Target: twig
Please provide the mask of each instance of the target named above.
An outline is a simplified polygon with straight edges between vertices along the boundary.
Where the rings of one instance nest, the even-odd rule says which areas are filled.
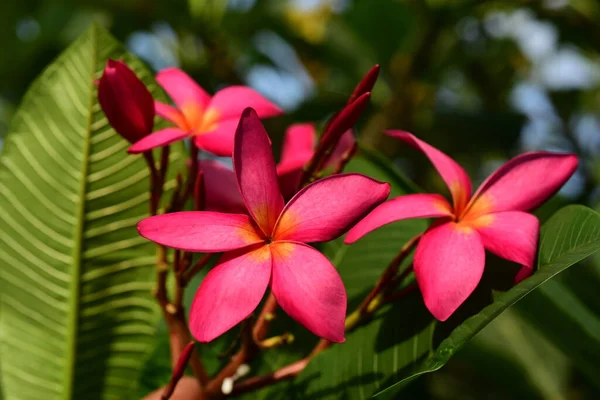
[[[270,323],[274,318],[274,313],[277,307],[277,302],[273,293],[271,292],[268,297],[259,315],[256,323],[253,330],[252,335],[253,339],[255,343],[259,343],[263,341],[267,334]]]
[[[384,291],[392,280],[393,280],[397,273],[398,268],[401,264],[417,245],[422,235],[421,233],[408,241],[402,248],[398,254],[390,263],[378,281],[374,288],[359,306],[357,310],[359,314],[365,315],[365,314],[369,313],[369,309],[374,299]]]
[[[259,377],[255,377],[244,380],[234,385],[231,395],[237,395],[253,391],[273,384],[278,382],[296,377],[306,366],[310,359],[307,357],[278,370],[269,375]]]
[[[211,259],[213,255],[212,253],[207,253],[202,256],[196,263],[193,267],[186,271],[185,267],[179,270],[182,276],[182,282],[185,287],[192,278],[206,266]]]

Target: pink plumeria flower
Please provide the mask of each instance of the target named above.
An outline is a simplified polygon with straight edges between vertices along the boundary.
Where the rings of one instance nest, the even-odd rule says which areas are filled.
[[[339,236],[389,195],[390,186],[359,174],[334,175],[317,181],[303,189],[285,205],[278,186],[275,165],[268,137],[255,111],[249,108],[243,113],[235,135],[233,157],[235,176],[249,215],[203,211],[166,214],[147,218],[139,223],[138,228],[141,235],[162,245],[192,252],[225,252],[217,266],[208,273],[198,290],[191,308],[190,329],[197,341],[208,342],[222,334],[250,315],[258,305],[269,285],[282,309],[316,335],[335,342],[344,342],[344,322],[346,311],[346,293],[340,277],[331,262],[319,252],[305,243],[329,241]]]
[[[280,187],[285,198],[290,198],[298,189],[304,166],[312,159],[317,143],[317,136],[314,124],[309,123],[291,125],[285,133],[281,157],[280,161],[277,166],[277,171],[279,178]],[[341,161],[345,154],[349,152],[355,143],[355,139],[351,130],[347,130],[341,137],[338,143],[334,149],[325,167],[331,167],[337,164]]]
[[[539,222],[535,216],[528,213],[554,194],[576,170],[578,161],[575,155],[544,152],[533,152],[520,155],[507,162],[486,179],[473,196],[470,180],[465,171],[453,160],[445,154],[408,133],[400,131],[387,131],[386,133],[405,142],[423,152],[431,161],[449,188],[453,202],[452,206],[443,196],[436,194],[412,194],[395,198],[380,205],[352,229],[345,239],[346,243],[352,243],[377,228],[392,222],[409,218],[440,218],[422,237],[417,247],[414,258],[414,271],[427,308],[438,320],[445,321],[468,297],[478,284],[483,274],[485,261],[485,248],[498,256],[522,265],[515,279],[517,283],[533,273],[539,233]]]
[[[249,87],[241,86],[230,86],[219,91],[212,97],[184,72],[176,68],[168,68],[157,74],[156,80],[167,92],[176,104],[178,108],[159,102],[155,102],[156,113],[177,126],[158,131],[137,142],[128,149],[129,153],[138,153],[162,146],[190,137],[198,148],[220,156],[231,157],[233,146],[233,137],[242,111],[247,107],[253,107],[261,118],[265,118],[280,115],[283,111],[277,106]]]

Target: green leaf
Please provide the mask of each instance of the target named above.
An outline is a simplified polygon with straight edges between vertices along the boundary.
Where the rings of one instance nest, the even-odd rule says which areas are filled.
[[[135,224],[147,215],[148,172],[142,157],[128,155],[125,151],[129,144],[111,129],[98,103],[95,81],[100,75],[107,58],[125,59],[145,82],[156,97],[163,96],[147,68],[131,56],[105,31],[93,26],[43,72],[30,88],[15,116],[0,159],[0,314],[1,384],[8,399],[126,398],[133,393],[142,364],[153,347],[158,311],[151,293],[154,279],[155,247],[137,234]],[[174,148],[171,155],[173,161],[182,158],[181,148]]]
[[[380,398],[395,398],[404,384],[421,375],[439,369],[470,339],[507,308],[565,269],[600,249],[600,214],[582,206],[568,206],[556,213],[542,228],[538,270],[534,275],[507,291],[496,295],[491,304],[484,306],[491,292],[485,285],[489,279],[485,276],[476,292],[459,311],[445,323],[439,323],[432,318],[424,306],[420,294],[416,292],[381,310],[370,323],[357,329],[348,335],[346,343],[335,346],[317,356],[292,384],[288,394],[297,398],[326,399],[340,398],[349,399],[370,397],[376,395]]]

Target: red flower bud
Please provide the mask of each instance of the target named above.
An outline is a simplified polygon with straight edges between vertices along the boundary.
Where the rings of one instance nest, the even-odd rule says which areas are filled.
[[[353,127],[369,102],[370,96],[370,92],[366,92],[361,95],[354,101],[345,106],[340,112],[333,117],[330,124],[326,128],[321,141],[321,146],[325,149],[329,149],[336,144],[344,133],[345,132]]]
[[[152,132],[155,112],[154,107],[154,100],[144,84],[124,62],[109,59],[98,86],[98,98],[101,106],[112,127],[124,138],[133,144]]]
[[[377,63],[376,65],[372,67],[355,88],[352,93],[348,100],[347,104],[351,104],[353,102],[359,97],[367,92],[371,92],[375,84],[379,74],[380,67]]]

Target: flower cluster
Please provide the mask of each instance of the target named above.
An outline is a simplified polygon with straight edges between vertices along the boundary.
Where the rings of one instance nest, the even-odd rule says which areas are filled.
[[[351,244],[381,226],[406,218],[436,218],[417,244],[414,259],[414,272],[426,306],[438,320],[445,321],[468,298],[480,281],[485,266],[485,250],[522,266],[514,281],[519,282],[533,273],[539,232],[539,221],[530,212],[555,193],[575,171],[578,159],[573,155],[544,152],[527,153],[510,160],[485,180],[474,194],[467,173],[450,157],[411,134],[400,131],[386,131],[390,135],[427,156],[448,186],[451,202],[439,194],[409,194],[386,201],[391,186],[360,174],[337,174],[358,147],[351,129],[366,106],[379,71],[378,67],[373,68],[358,85],[341,111],[333,116],[319,139],[313,123],[294,124],[286,131],[281,158],[278,164],[274,161],[269,137],[259,119],[281,115],[281,109],[248,87],[230,86],[211,96],[179,69],[168,69],[158,73],[157,80],[177,106],[154,102],[145,86],[123,62],[109,61],[99,84],[99,100],[113,128],[131,143],[129,153],[144,153],[188,137],[195,148],[218,156],[233,157],[233,170],[214,160],[190,160],[202,201],[195,211],[181,211],[152,216],[138,223],[139,234],[163,246],[187,252],[223,253],[215,267],[209,271],[197,291],[190,313],[189,326],[194,337],[201,342],[211,341],[248,317],[257,308],[269,286],[281,309],[316,335],[334,342],[344,341],[347,298],[343,283],[331,261],[308,243],[327,242],[349,232],[344,241]],[[172,123],[172,127],[152,132],[155,114]],[[335,173],[323,177],[325,170]]]

